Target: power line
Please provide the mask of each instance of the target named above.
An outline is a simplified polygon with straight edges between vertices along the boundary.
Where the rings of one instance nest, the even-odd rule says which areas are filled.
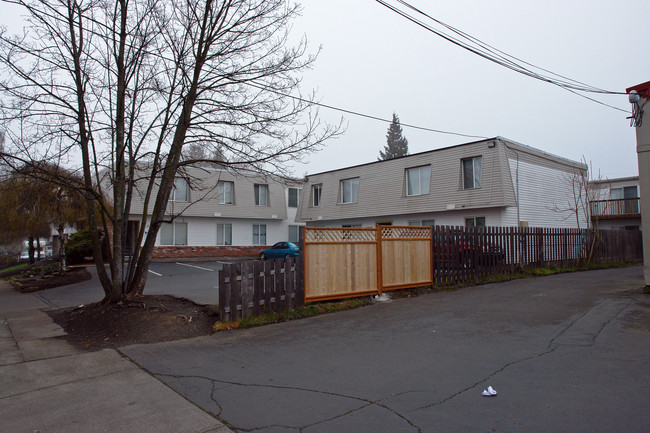
[[[353,115],[392,124],[392,118],[391,120],[367,114],[330,105],[306,99],[275,90],[267,86],[251,82],[246,82],[247,85],[258,89],[272,92],[281,96],[293,99],[307,104],[321,107]],[[436,129],[403,123],[399,122],[401,126],[424,131],[470,138],[486,139],[487,137],[460,133]]]
[[[396,0],[402,5],[442,26],[457,35],[458,37],[448,34],[415,17],[384,0],[375,0],[380,4],[417,25],[429,31],[453,44],[494,63],[535,79],[555,85],[577,95],[589,100],[616,110],[628,113],[629,110],[625,110],[584,95],[578,92],[605,94],[623,94],[625,93],[609,91],[585,84],[537,66],[510,55],[482,41],[431,16],[403,0]],[[551,76],[536,72],[522,65],[527,65],[535,69],[551,74]]]

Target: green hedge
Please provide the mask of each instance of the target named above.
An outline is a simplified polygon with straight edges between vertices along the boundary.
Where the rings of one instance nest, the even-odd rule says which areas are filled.
[[[72,234],[65,245],[66,255],[66,259],[69,264],[82,263],[86,257],[93,257],[93,249],[91,237],[91,230],[85,229]]]

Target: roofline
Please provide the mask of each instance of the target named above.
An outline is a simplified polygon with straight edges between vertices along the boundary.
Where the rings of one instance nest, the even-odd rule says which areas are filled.
[[[576,167],[580,167],[581,169],[588,170],[589,168],[587,164],[580,161],[576,161],[560,156],[544,151],[540,149],[511,140],[503,137],[497,136],[495,139],[514,145],[520,148],[519,150],[538,156],[548,159],[571,166]]]
[[[517,142],[500,136],[496,136],[491,138],[487,138],[470,142],[425,151],[386,160],[382,160],[359,164],[325,171],[316,173],[310,173],[305,176],[307,177],[321,175],[349,169],[353,169],[371,165],[384,163],[395,160],[430,154],[437,152],[480,143],[492,141],[499,141],[504,142],[508,147],[508,144],[516,146],[522,151],[572,166],[584,169],[588,169],[587,165],[583,163],[549,153],[539,149],[526,145]]]
[[[632,176],[616,178],[609,178],[598,180],[592,181],[592,183],[597,184],[604,184],[614,182],[636,181],[640,180],[638,175],[636,176]]]

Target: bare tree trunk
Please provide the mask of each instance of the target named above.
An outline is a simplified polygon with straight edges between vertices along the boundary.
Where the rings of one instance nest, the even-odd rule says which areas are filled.
[[[57,229],[58,233],[58,239],[59,247],[58,249],[59,255],[60,273],[65,274],[67,271],[67,264],[65,247],[64,232],[64,225],[60,224]]]
[[[34,237],[30,235],[28,238],[28,247],[29,263],[30,265],[34,263]]]

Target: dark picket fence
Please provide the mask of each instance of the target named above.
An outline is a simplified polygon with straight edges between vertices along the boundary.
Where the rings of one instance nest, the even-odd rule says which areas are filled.
[[[511,274],[519,270],[550,266],[569,267],[584,263],[590,255],[592,262],[635,261],[642,261],[642,245],[641,232],[619,230],[599,231],[596,240],[594,233],[587,230],[573,229],[494,227],[481,227],[471,228],[448,226],[436,226],[433,231],[433,252],[434,284],[439,286],[463,284],[484,281],[492,276],[500,274]]]
[[[219,274],[219,308],[221,321],[233,321],[272,312],[286,312],[304,304],[304,282],[303,257],[289,257],[284,259],[247,261],[225,264]]]

